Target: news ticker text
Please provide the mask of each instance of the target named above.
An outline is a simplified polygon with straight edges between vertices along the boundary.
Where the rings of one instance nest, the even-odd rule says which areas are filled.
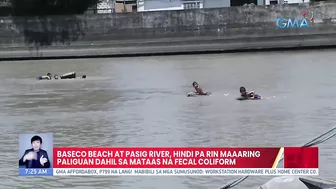
[[[19,173],[20,176],[68,176],[75,175],[79,176],[92,175],[101,176],[105,175],[124,176],[172,176],[176,175],[183,176],[207,176],[211,175],[216,176],[223,176],[246,175],[262,175],[285,176],[289,175],[304,176],[316,176],[320,173],[318,169],[291,169],[279,168],[271,169],[250,168],[246,169],[242,168],[228,168],[224,169],[218,168],[217,169],[211,168],[207,169],[203,168],[187,169],[189,168],[172,169],[168,168],[152,169],[136,169],[132,168],[128,169],[100,168],[60,168],[40,169],[42,168],[34,169],[30,169],[20,168]]]
[[[171,147],[167,148],[137,147],[132,148],[54,148],[53,152],[54,156],[53,163],[53,168],[121,168],[125,169],[140,168],[146,168],[150,169],[157,168],[168,168],[172,169],[187,168],[199,168],[203,169],[214,168],[276,168],[282,156],[284,157],[284,168],[294,168],[298,169],[305,168],[318,169],[318,148],[312,147],[307,148],[295,147],[267,148],[200,148],[183,148]]]

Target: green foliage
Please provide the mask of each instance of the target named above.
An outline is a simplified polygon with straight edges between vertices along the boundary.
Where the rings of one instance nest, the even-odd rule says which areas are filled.
[[[9,16],[10,15],[12,10],[11,7],[10,3],[8,3],[8,0],[0,0],[0,15],[1,17],[5,16]]]
[[[81,14],[83,13],[90,8],[95,6],[95,5],[101,1],[102,0],[9,0],[12,5],[12,15],[15,16],[35,16],[58,15]]]

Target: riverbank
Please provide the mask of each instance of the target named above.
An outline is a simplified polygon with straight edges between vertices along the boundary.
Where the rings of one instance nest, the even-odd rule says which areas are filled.
[[[312,5],[304,4],[292,6],[288,5],[266,6],[254,6],[208,9],[177,11],[167,11],[136,13],[97,15],[65,16],[42,18],[0,18],[0,60],[6,60],[73,58],[106,57],[139,56],[175,54],[188,54],[216,52],[238,52],[256,50],[269,50],[336,47],[336,25],[334,19],[336,11],[336,3],[321,3]],[[277,28],[277,18],[292,19],[287,25],[294,23],[293,28]],[[305,19],[302,15],[306,12],[306,19],[308,27],[300,27],[300,23]],[[297,18],[298,25],[294,25]]]
[[[242,42],[238,43],[236,42],[228,44],[225,40],[217,40],[216,42],[208,43],[197,43],[193,42],[190,44],[178,42],[174,43],[170,42],[134,43],[132,43],[122,47],[109,44],[105,44],[82,46],[72,46],[65,48],[60,46],[56,47],[36,49],[14,48],[0,49],[0,61],[15,60],[32,60],[55,59],[71,59],[86,58],[123,57],[146,56],[178,55],[199,54],[222,53],[248,52],[267,51],[283,51],[313,49],[319,49],[336,48],[336,35],[331,39],[327,36],[321,36],[317,39],[301,40],[291,38],[285,39],[282,38],[275,46],[274,40],[257,41]]]

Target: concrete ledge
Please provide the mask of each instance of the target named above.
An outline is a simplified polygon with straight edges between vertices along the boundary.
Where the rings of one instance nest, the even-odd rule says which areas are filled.
[[[182,41],[159,41],[147,43],[145,41],[120,45],[118,44],[97,44],[89,46],[85,45],[81,46],[65,46],[58,48],[53,47],[36,49],[37,48],[6,48],[0,49],[0,60],[11,60],[46,59],[59,59],[82,58],[116,57],[137,56],[166,55],[191,54],[212,53],[235,52],[275,50],[288,50],[312,48],[318,49],[323,48],[331,48],[336,46],[336,34],[319,34],[319,35],[270,37],[252,38],[228,39],[211,39],[198,41],[198,39]]]
[[[238,52],[256,50],[263,50],[331,47],[336,45],[336,3],[320,3],[312,4],[264,6],[252,6],[174,11],[166,11],[114,14],[92,15],[70,15],[43,17],[14,17],[0,18],[0,60],[71,58],[108,57],[157,55],[172,54],[208,53],[213,52]],[[282,25],[293,25],[293,28],[278,28],[276,23],[278,18],[284,18]],[[308,28],[293,24],[294,19],[301,23],[305,19],[309,24]],[[309,18],[303,18],[304,11]],[[314,14],[314,21],[309,20]]]

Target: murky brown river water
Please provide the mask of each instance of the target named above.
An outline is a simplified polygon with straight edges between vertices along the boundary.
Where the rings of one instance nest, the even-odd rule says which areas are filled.
[[[17,165],[18,157],[18,134],[30,132],[54,132],[55,146],[63,147],[70,146],[210,146],[218,147],[233,146],[272,146],[301,145],[335,125],[336,121],[336,76],[335,51],[315,51],[232,54],[188,56],[147,57],[137,58],[69,60],[0,62],[0,127],[1,131],[0,144],[1,155],[0,160],[2,188],[70,188],[157,189],[217,189],[236,177],[80,177],[26,178],[18,177]],[[336,139],[333,139],[320,146],[320,172],[322,177],[333,179],[336,172]],[[78,75],[87,74],[88,79],[37,81],[35,78],[48,72],[60,74],[76,70]],[[258,94],[271,99],[260,101],[235,101],[240,86],[244,86],[249,90],[255,90]],[[191,84],[195,80],[207,91],[211,91],[214,95],[207,97],[187,98],[185,94],[193,90]],[[255,188],[266,181],[271,177],[250,177],[236,188]]]

